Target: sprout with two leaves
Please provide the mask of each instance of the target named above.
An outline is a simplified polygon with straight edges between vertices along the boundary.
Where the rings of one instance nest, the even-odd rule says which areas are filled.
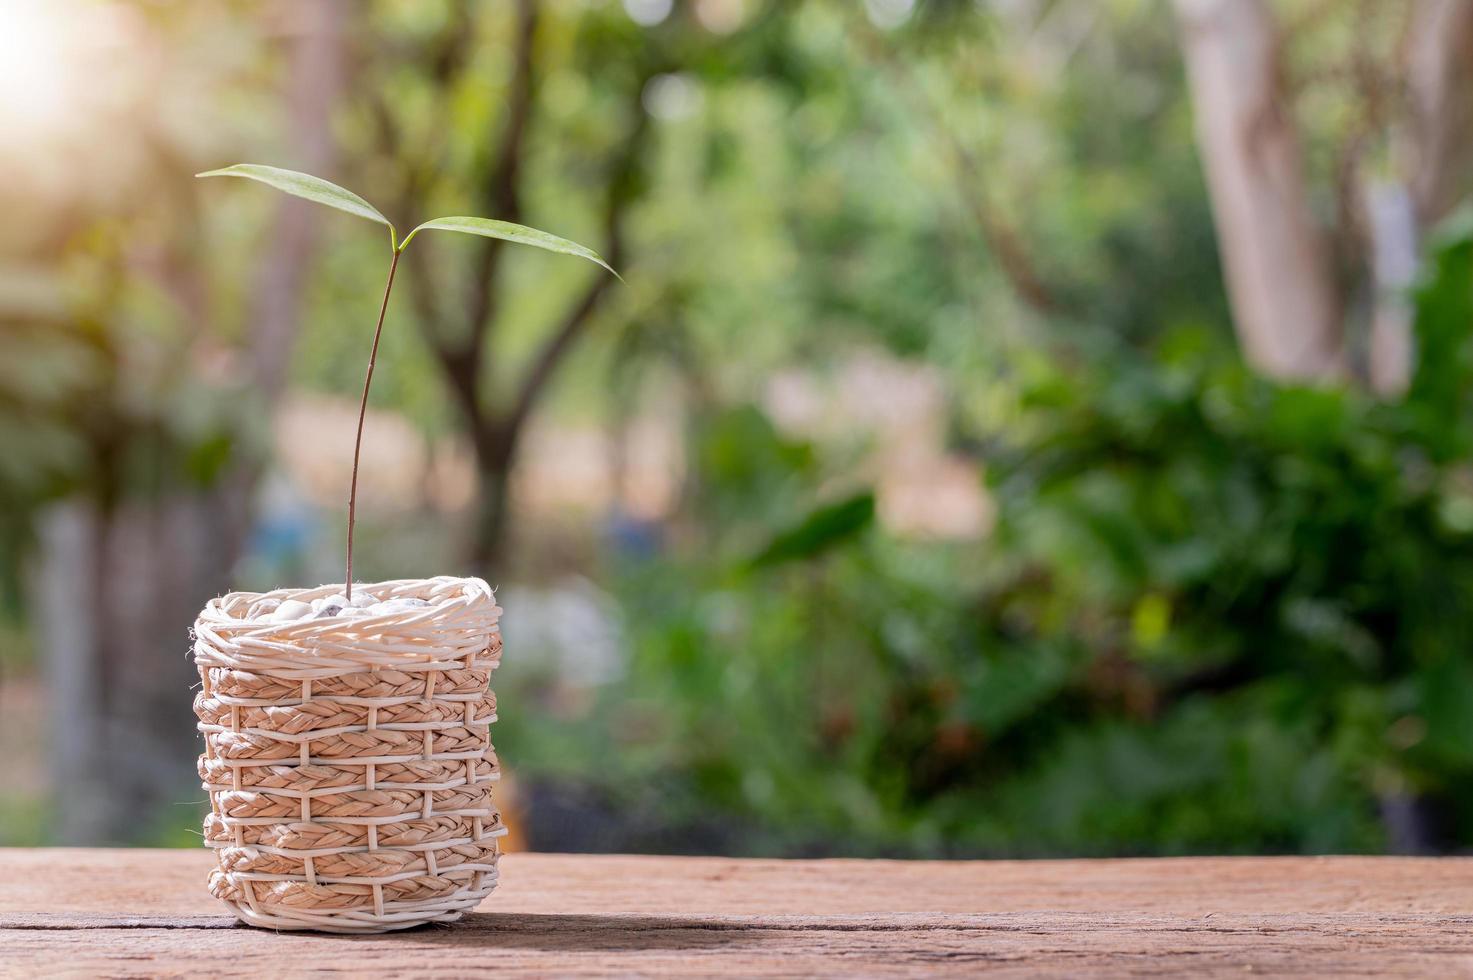
[[[356,431],[347,516],[345,598],[352,599],[352,567],[357,477],[367,402],[383,325],[400,255],[421,231],[452,231],[528,245],[550,251],[579,257],[595,263],[617,276],[616,272],[593,251],[576,243],[533,228],[499,220],[464,216],[437,218],[420,224],[399,241],[394,225],[365,199],[347,189],[308,174],[258,164],[239,164],[201,173],[197,177],[239,177],[258,181],[289,194],[379,223],[388,228],[391,251],[391,260],[368,363]]]

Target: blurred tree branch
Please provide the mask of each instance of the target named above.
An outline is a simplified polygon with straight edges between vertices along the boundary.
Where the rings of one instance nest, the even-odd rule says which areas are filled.
[[[598,304],[613,282],[609,276],[600,275],[593,279],[580,299],[571,306],[558,330],[548,338],[534,360],[513,403],[509,416],[509,426],[514,431],[520,430],[558,364],[587,325]],[[632,120],[626,136],[615,155],[606,192],[603,222],[606,260],[617,269],[625,256],[624,222],[627,208],[637,195],[636,182],[640,151],[647,136],[648,118],[640,103],[639,93],[635,93],[628,108]]]
[[[412,297],[423,332],[466,427],[475,458],[481,491],[470,551],[471,564],[485,574],[498,558],[505,537],[510,476],[521,434],[556,371],[591,323],[613,281],[606,274],[595,277],[559,318],[530,361],[524,377],[507,398],[495,399],[485,367],[494,360],[503,285],[501,271],[505,242],[490,240],[480,243],[464,284],[461,316],[440,303],[430,248],[408,253]],[[476,158],[476,212],[519,223],[523,217],[523,186],[528,139],[535,115],[538,72],[537,41],[541,10],[538,0],[518,0],[512,10],[510,72],[498,139]],[[656,72],[653,59],[642,58],[623,96],[628,113],[623,136],[609,153],[604,198],[602,254],[617,267],[626,257],[624,221],[628,209],[639,197],[638,165],[648,138],[648,122],[640,101],[645,82]],[[395,208],[402,215],[425,215],[437,148],[415,153],[409,149],[404,131],[381,91],[369,96],[374,133],[381,155],[402,162]],[[472,4],[462,1],[428,57],[442,91],[454,85],[466,64],[466,47],[473,41]]]
[[[477,214],[493,215],[502,220],[521,223],[523,214],[520,180],[534,96],[534,48],[538,16],[536,0],[516,0],[513,64],[503,130],[492,164],[487,170],[479,193]],[[496,294],[494,287],[506,242],[489,238],[482,243],[467,284],[467,355],[477,362],[488,331],[493,330]]]
[[[1016,296],[1037,313],[1050,314],[1058,311],[1058,304],[1041,276],[1021,234],[989,200],[984,168],[971,151],[941,117],[936,106],[926,94],[907,65],[897,57],[891,44],[865,22],[857,29],[871,60],[891,77],[895,87],[919,118],[924,119],[949,150],[956,165],[957,189],[985,244]]]

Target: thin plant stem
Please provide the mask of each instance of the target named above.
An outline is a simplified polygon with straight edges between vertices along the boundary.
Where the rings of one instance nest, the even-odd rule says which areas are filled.
[[[371,348],[362,396],[355,440],[348,506],[346,537],[346,552],[345,599],[351,601],[353,577],[353,537],[356,509],[356,491],[358,479],[360,453],[369,392],[374,371],[382,330],[400,253],[399,247],[394,246],[385,289]]]

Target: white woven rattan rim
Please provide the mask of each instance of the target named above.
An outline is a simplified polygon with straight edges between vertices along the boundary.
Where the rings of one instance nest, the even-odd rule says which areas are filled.
[[[410,596],[429,599],[432,605],[412,611],[360,617],[333,616],[280,623],[245,620],[244,616],[252,604],[264,599],[308,601],[342,593],[342,586],[328,585],[312,589],[280,589],[265,593],[232,593],[208,603],[195,623],[194,659],[201,668],[219,666],[295,679],[323,677],[380,666],[404,670],[444,670],[485,645],[484,634],[496,631],[501,610],[490,587],[480,578],[442,578],[390,581],[356,586],[380,600]]]

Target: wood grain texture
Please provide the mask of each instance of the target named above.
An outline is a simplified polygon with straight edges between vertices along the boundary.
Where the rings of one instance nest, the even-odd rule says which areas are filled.
[[[24,976],[298,975],[313,972],[395,976],[672,974],[791,976],[962,973],[1007,976],[1245,976],[1473,976],[1473,858],[1239,858],[1010,862],[791,861],[514,854],[502,859],[503,887],[461,923],[378,936],[278,934],[236,925],[204,891],[211,856],[200,851],[82,850],[0,850],[0,974]]]

